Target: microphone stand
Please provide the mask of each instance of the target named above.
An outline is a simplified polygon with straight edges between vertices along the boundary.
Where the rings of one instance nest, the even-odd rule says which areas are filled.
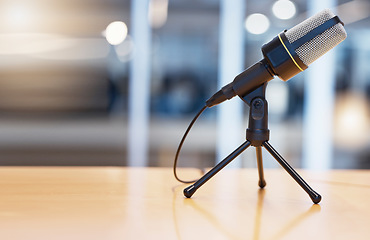
[[[268,114],[267,102],[265,98],[265,94],[267,83],[265,83],[241,99],[250,106],[249,119],[249,125],[246,131],[246,141],[202,177],[193,184],[184,189],[184,196],[189,198],[205,183],[250,146],[254,146],[256,149],[257,163],[259,178],[258,184],[260,188],[264,188],[266,184],[264,177],[262,155],[262,146],[266,149],[291,176],[306,192],[315,204],[319,203],[321,200],[321,196],[310,187],[300,176],[269,143]]]

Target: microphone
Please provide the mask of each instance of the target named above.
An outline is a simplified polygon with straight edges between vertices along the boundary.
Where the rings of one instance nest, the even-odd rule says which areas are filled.
[[[235,77],[233,81],[225,86],[206,101],[206,106],[211,107],[230,99],[237,95],[242,98],[263,84],[273,79],[275,75],[284,81],[288,80],[297,74],[307,69],[309,65],[344,40],[347,36],[343,22],[327,8],[288,30],[285,30],[266,44],[262,45],[262,51],[264,58]]]

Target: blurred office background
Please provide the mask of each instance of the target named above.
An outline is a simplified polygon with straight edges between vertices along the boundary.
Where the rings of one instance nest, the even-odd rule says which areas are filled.
[[[331,8],[343,20],[348,35],[347,39],[300,74],[286,83],[276,78],[268,84],[270,142],[293,167],[318,169],[339,168],[370,168],[370,23],[370,0],[316,0],[312,1],[296,0],[131,0],[11,0],[2,0],[0,6],[0,165],[77,165],[151,166],[168,167],[172,165],[177,146],[189,122],[212,94],[244,69],[262,58],[260,47],[285,29],[289,29],[324,8]],[[209,168],[244,141],[248,120],[248,107],[237,97],[226,103],[206,110],[190,133],[180,157],[180,166]],[[235,167],[256,167],[255,150],[251,148],[235,161]],[[273,158],[264,153],[265,167],[279,167]]]

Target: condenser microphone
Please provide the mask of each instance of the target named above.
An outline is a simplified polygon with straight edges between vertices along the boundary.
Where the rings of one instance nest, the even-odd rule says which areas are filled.
[[[288,80],[300,72],[304,71],[313,62],[344,40],[347,36],[346,32],[343,26],[343,22],[327,8],[290,29],[284,31],[262,47],[263,59],[247,69],[236,77],[231,83],[225,86],[206,101],[206,106],[211,107],[231,98],[237,95],[242,98],[263,84],[273,79],[275,75],[284,81]]]

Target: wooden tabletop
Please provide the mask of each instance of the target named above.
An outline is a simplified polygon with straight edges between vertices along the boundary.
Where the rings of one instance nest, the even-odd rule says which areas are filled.
[[[313,204],[308,196],[283,169],[265,170],[267,186],[261,191],[257,185],[258,174],[256,169],[224,169],[197,191],[191,199],[184,198],[182,192],[185,185],[176,182],[170,168],[75,167],[1,167],[0,172],[0,239],[5,240],[32,239],[77,240],[144,239],[305,239],[370,239],[370,170],[336,170],[324,172],[313,172],[298,170],[301,175],[322,197],[320,204]],[[179,169],[179,175],[183,178],[199,177],[199,170]]]

